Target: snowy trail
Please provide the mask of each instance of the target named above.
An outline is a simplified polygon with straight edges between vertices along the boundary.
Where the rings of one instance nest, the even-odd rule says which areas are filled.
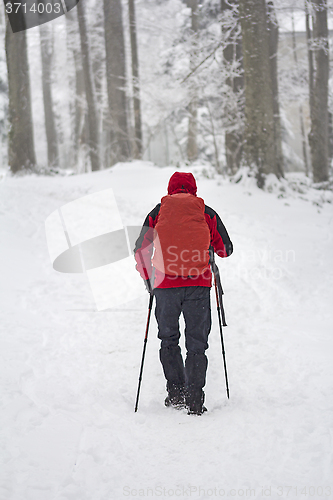
[[[0,488],[0,498],[15,500],[103,500],[140,497],[243,498],[280,498],[329,497],[333,495],[333,476],[332,329],[333,277],[332,206],[325,203],[320,214],[313,204],[297,199],[279,199],[252,186],[198,176],[198,194],[221,215],[235,246],[234,256],[218,262],[223,281],[228,328],[224,329],[231,399],[226,399],[221,351],[215,303],[212,293],[213,328],[210,336],[209,361],[206,390],[208,413],[199,418],[164,408],[165,384],[159,361],[156,323],[152,317],[138,414],[133,411],[148,303],[147,296],[114,310],[97,313],[85,276],[60,274],[52,270],[45,239],[44,222],[50,213],[71,200],[109,187],[113,188],[124,223],[138,225],[166,192],[167,181],[174,170],[170,167],[161,169],[139,162],[117,166],[111,170],[79,176],[50,178],[7,178],[0,184],[1,286],[1,447],[4,464]]]

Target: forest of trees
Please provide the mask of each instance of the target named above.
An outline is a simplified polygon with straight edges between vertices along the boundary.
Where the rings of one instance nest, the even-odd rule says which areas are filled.
[[[327,0],[205,0],[99,0],[80,0],[77,5],[59,18],[27,30],[13,33],[7,14],[15,3],[8,0],[0,14],[0,127],[1,167],[8,165],[12,174],[26,172],[55,173],[62,169],[71,169],[76,173],[107,168],[120,161],[150,158],[152,146],[159,136],[166,149],[165,165],[169,162],[169,143],[173,143],[180,165],[201,161],[212,163],[219,173],[234,175],[243,166],[248,166],[256,177],[258,186],[263,188],[267,174],[275,174],[279,179],[289,170],[302,170],[316,183],[327,183],[331,174],[333,101],[330,83],[329,20],[332,7]],[[288,149],[287,140],[293,133],[287,123],[285,110],[289,102],[296,102],[302,141],[302,153],[299,157]],[[279,57],[280,19],[290,20],[292,70],[284,67]],[[306,58],[301,58],[295,25],[304,32]],[[49,3],[54,7],[57,0],[37,0],[44,10]],[[36,99],[36,88],[41,91]]]

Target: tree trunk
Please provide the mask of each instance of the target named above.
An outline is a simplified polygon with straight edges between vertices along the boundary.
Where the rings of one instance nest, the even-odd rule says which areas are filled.
[[[190,162],[194,161],[198,158],[197,135],[197,118],[198,96],[198,90],[194,79],[192,77],[189,91],[191,100],[189,106],[188,140],[187,145],[187,157]],[[192,49],[190,57],[190,70],[193,71],[197,61],[197,35],[199,23],[198,12],[198,0],[191,0],[191,14],[192,44]]]
[[[72,73],[73,77],[70,83],[72,89],[73,95],[70,106],[71,113],[72,135],[73,139],[72,156],[72,161],[76,168],[79,173],[79,154],[82,147],[88,143],[88,131],[86,115],[86,107],[87,109],[84,81],[79,33],[77,29],[78,22],[77,15],[77,10],[73,8],[66,16],[67,40],[67,49],[70,54],[69,64],[73,65]]]
[[[102,10],[98,10],[98,14],[92,27],[92,31],[95,35],[91,38],[92,46],[91,44],[92,64],[92,72],[94,80],[95,91],[96,95],[96,100],[98,104],[98,107],[102,106],[103,98],[103,79],[105,76],[105,55],[104,36],[104,15]]]
[[[274,130],[274,116],[273,99],[269,53],[269,35],[267,27],[267,16],[265,0],[239,0],[242,35],[243,58],[245,82],[245,152],[248,165],[256,170],[258,186],[263,188],[265,180],[265,174],[273,173],[280,177],[281,173],[276,155],[276,150]]]
[[[304,119],[303,106],[301,101],[299,105],[300,127],[302,139],[302,150],[306,176],[310,175],[309,174],[309,166],[307,150],[307,143],[305,131]],[[299,70],[296,41],[296,36],[295,32],[294,19],[293,10],[292,13],[292,38],[293,50],[294,60],[297,71]]]
[[[58,166],[59,162],[58,153],[58,147],[57,134],[55,122],[55,118],[53,109],[52,88],[52,66],[53,46],[53,42],[48,24],[44,24],[39,26],[41,50],[42,74],[43,101],[44,105],[45,127],[47,140],[48,160],[48,167]]]
[[[137,43],[136,21],[135,10],[135,0],[129,0],[128,4],[129,8],[130,39],[131,43],[132,68],[133,88],[133,102],[134,108],[135,130],[135,137],[134,158],[142,158],[142,135],[141,112],[140,90],[139,77],[139,67]]]
[[[314,30],[315,54],[315,64],[316,68],[313,92],[313,105],[311,129],[309,136],[309,140],[311,152],[313,179],[314,182],[323,182],[328,180],[328,102],[329,59],[328,35],[327,16],[327,5],[326,0],[314,0],[313,5],[315,9],[315,23]]]
[[[89,46],[83,2],[81,0],[77,6],[81,47],[85,89],[88,111],[88,116],[89,138],[88,144],[92,170],[95,171],[100,169],[99,147],[98,121],[95,93],[91,67]]]
[[[114,163],[118,161],[123,161],[129,158],[131,153],[128,132],[127,116],[126,93],[125,51],[124,36],[122,18],[122,9],[121,0],[104,0],[105,43],[106,49],[107,84],[109,105],[111,124],[111,139],[112,143],[111,150]]]
[[[308,8],[307,0],[305,0],[306,24],[306,33],[308,53],[309,78],[309,93],[310,113],[311,123],[312,121],[312,114],[314,107],[313,103],[314,89],[314,62],[312,46],[311,47],[312,41],[312,37],[310,23],[310,14]]]
[[[274,129],[274,142],[275,146],[276,168],[279,173],[279,178],[284,176],[283,160],[281,136],[281,128],[279,102],[278,81],[278,74],[277,59],[279,35],[278,24],[273,2],[271,0],[267,2],[268,19],[269,41],[269,57],[273,99]]]
[[[11,171],[14,173],[24,169],[32,169],[36,164],[33,135],[33,130],[30,89],[30,83],[28,62],[26,36],[26,31],[22,31],[14,34],[7,19],[6,28],[6,53],[8,80],[9,98],[9,104],[8,117],[9,123],[8,146],[8,161]]]
[[[7,107],[8,97],[7,76],[4,71],[0,76],[0,158],[0,166],[8,165],[7,156],[5,150],[7,150],[7,113],[8,109]],[[0,44],[1,48],[0,59],[0,65],[2,66],[4,62],[5,54],[2,44],[5,39],[5,13],[3,9],[0,9],[0,34],[1,40]]]
[[[84,77],[84,73],[82,63],[81,51],[74,49],[73,56],[74,56],[75,72],[75,102],[74,125],[74,137],[76,153],[75,160],[76,164],[79,160],[79,154],[80,150],[84,150],[89,143],[89,125],[87,109],[87,104]],[[85,158],[85,152],[83,155],[83,169],[86,169],[87,158]]]
[[[242,146],[243,138],[242,130],[225,131],[225,145],[227,169],[231,174],[235,174],[239,168],[243,150]],[[240,61],[242,58],[242,49],[241,40],[238,36],[238,39],[232,41],[224,48],[223,53],[224,61],[227,66],[231,66],[236,61]],[[244,86],[244,80],[242,75],[232,78],[227,78],[226,82],[234,94],[237,95]],[[238,2],[235,0],[221,0],[221,10],[222,14],[229,10],[232,10],[232,6]],[[232,106],[227,110],[229,121],[235,125],[236,115],[234,106]],[[230,33],[231,39],[236,34]],[[222,23],[222,32],[223,30],[223,21]]]

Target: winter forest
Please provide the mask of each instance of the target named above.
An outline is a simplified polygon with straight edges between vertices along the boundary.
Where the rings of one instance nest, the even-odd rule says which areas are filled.
[[[104,1],[86,0],[65,15],[33,29],[13,34],[2,9],[0,21],[0,111],[1,165],[15,173],[28,170],[51,175],[63,170],[79,173],[107,168],[120,161],[138,159],[153,161],[160,166],[190,164],[198,160],[212,164],[217,172],[232,176],[243,166],[248,166],[256,177],[259,186],[263,186],[265,175],[272,173],[281,178],[287,172],[303,172],[316,183],[328,183],[333,153],[332,113],[333,103],[330,79],[329,25],[332,6],[324,0],[227,1],[210,0],[200,3],[195,0]]]
[[[333,79],[333,0],[23,0],[3,0],[0,10],[0,496],[3,500],[111,500],[149,498],[312,500],[333,498],[333,362]],[[169,181],[175,173],[194,174],[198,198],[182,192],[221,218],[234,247],[228,258],[216,257],[224,293],[223,300],[227,327],[222,326],[213,283],[207,301],[211,311],[204,413],[188,414],[186,410],[165,406],[166,383],[161,363],[154,295],[149,295],[135,265],[133,250],[143,223],[166,195]],[[105,259],[86,266],[86,247]],[[180,317],[180,347],[186,353],[184,317]],[[138,411],[134,412],[139,379],[142,383]],[[146,350],[144,367],[140,365],[143,346]],[[120,253],[112,261],[110,249]]]

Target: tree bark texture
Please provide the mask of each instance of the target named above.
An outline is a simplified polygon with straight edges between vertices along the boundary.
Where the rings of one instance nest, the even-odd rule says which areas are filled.
[[[198,156],[197,137],[197,130],[198,126],[197,119],[198,97],[198,91],[194,80],[192,77],[189,90],[190,94],[189,114],[188,131],[187,154],[188,161],[192,162],[196,160]],[[190,56],[190,70],[192,71],[195,67],[197,60],[197,34],[199,25],[198,6],[198,0],[191,0],[191,18],[192,40],[192,48]]]
[[[10,168],[13,173],[26,169],[32,169],[36,164],[36,160],[34,146],[30,88],[30,84],[26,37],[26,31],[22,31],[14,34],[7,19],[6,28],[6,37],[5,41],[8,78],[9,102],[8,118],[9,122],[8,147],[8,160]]]
[[[91,66],[89,45],[84,8],[84,4],[81,0],[77,6],[82,58],[82,62],[84,77],[84,81],[88,112],[89,141],[88,142],[91,165],[92,170],[95,171],[100,169],[99,145],[98,120],[94,84]]]
[[[122,11],[122,7],[121,0],[104,0],[105,43],[106,49],[106,58],[107,80],[108,97],[111,123],[111,138],[112,142],[111,149],[111,154],[113,158],[113,163],[125,160],[129,158],[131,154],[129,137],[128,133],[127,112],[126,87],[125,54],[124,34],[123,30]]]
[[[89,126],[87,112],[87,108],[84,75],[82,64],[81,52],[75,49],[73,54],[75,67],[75,103],[74,126],[74,137],[77,153],[81,146],[89,143]],[[78,157],[76,154],[76,161]]]
[[[307,150],[307,140],[305,132],[304,118],[303,107],[302,102],[300,102],[299,107],[300,127],[302,139],[302,150],[306,176],[310,175],[309,174],[309,166]],[[298,71],[299,69],[297,51],[296,37],[294,21],[294,15],[292,10],[292,17],[291,15],[292,25],[292,37],[293,53],[295,65]]]
[[[328,32],[327,19],[327,4],[326,0],[314,0],[313,5],[315,12],[313,47],[315,58],[315,78],[313,90],[313,109],[311,115],[312,121],[309,139],[311,154],[313,177],[314,183],[327,181],[329,176],[328,147],[328,96],[329,62]]]
[[[47,141],[48,161],[48,166],[50,167],[59,165],[57,133],[56,128],[52,94],[52,70],[53,42],[50,31],[49,24],[44,24],[39,26],[41,51],[42,73],[43,103],[44,104],[45,128]]]
[[[281,174],[276,153],[274,126],[274,111],[271,72],[269,54],[269,34],[267,26],[267,16],[265,0],[240,0],[239,3],[242,32],[243,62],[244,66],[245,88],[245,153],[249,166],[255,168],[257,173],[258,185],[263,188],[264,182],[264,174],[275,173],[279,178]]]
[[[80,146],[88,143],[88,130],[86,114],[87,105],[86,100],[80,43],[80,37],[77,28],[78,23],[77,14],[77,10],[73,8],[66,16],[67,42],[67,50],[70,55],[70,59],[74,65],[73,72],[73,79],[70,83],[73,93],[70,105],[73,143],[72,152],[72,161],[74,165],[78,165]]]
[[[274,129],[274,142],[275,146],[276,168],[279,173],[279,177],[284,177],[283,159],[281,133],[281,128],[278,83],[278,68],[277,59],[279,35],[278,23],[277,20],[273,2],[272,1],[268,1],[267,5],[269,38],[269,56],[273,103]]]
[[[311,17],[309,11],[308,7],[307,0],[305,0],[306,24],[306,31],[308,60],[309,72],[309,93],[310,113],[310,117],[312,122],[312,113],[314,106],[313,107],[314,84],[314,62],[313,51],[311,46],[312,42],[312,36],[310,22]]]
[[[92,72],[94,80],[96,99],[99,108],[102,104],[103,98],[103,80],[105,73],[105,45],[103,48],[104,42],[104,18],[103,11],[99,9],[97,18],[92,28],[94,35],[91,39],[92,43],[91,47],[92,61]]]
[[[139,76],[139,66],[137,42],[136,22],[135,7],[135,0],[129,0],[128,4],[129,10],[130,39],[131,45],[132,68],[133,90],[133,99],[134,113],[135,129],[134,158],[142,158],[142,134],[141,111],[140,91]]]
[[[227,169],[231,174],[235,174],[239,168],[243,150],[242,144],[243,140],[243,134],[241,130],[225,131],[225,145]],[[224,62],[227,66],[231,66],[236,61],[242,61],[242,46],[240,36],[235,40],[235,33],[230,33],[231,42],[224,48],[223,52]],[[243,75],[232,78],[227,78],[227,84],[236,96],[244,86],[244,80]],[[221,0],[221,10],[222,14],[233,7],[237,2],[237,0]],[[228,110],[228,118],[231,123],[235,123],[236,117],[233,109]],[[222,24],[222,32],[223,30],[223,22]]]

